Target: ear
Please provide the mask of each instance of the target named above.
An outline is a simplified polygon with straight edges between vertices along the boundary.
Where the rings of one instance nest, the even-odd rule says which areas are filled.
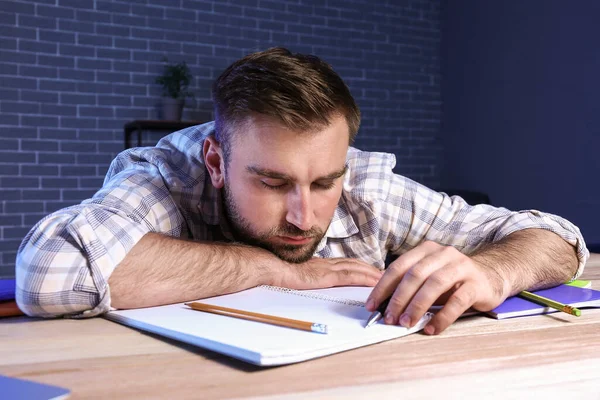
[[[213,186],[219,189],[224,186],[225,167],[222,149],[219,142],[212,136],[210,136],[205,139],[203,146],[203,153],[205,165],[210,175]]]

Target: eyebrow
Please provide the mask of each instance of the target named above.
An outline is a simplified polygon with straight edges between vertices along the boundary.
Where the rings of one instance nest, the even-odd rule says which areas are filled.
[[[247,171],[253,174],[262,176],[274,179],[278,179],[290,181],[294,181],[293,177],[287,174],[272,170],[268,169],[261,168],[256,166],[251,165],[246,167]],[[348,167],[346,164],[341,170],[335,171],[324,176],[318,178],[314,181],[330,180],[334,180],[342,176],[346,173]]]

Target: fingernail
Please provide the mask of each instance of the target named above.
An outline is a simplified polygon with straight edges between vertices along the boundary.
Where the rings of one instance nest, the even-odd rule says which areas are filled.
[[[365,305],[365,308],[370,311],[372,311],[374,308],[374,301],[372,299],[368,299]]]
[[[424,328],[424,332],[428,335],[433,335],[435,333],[435,329],[432,325],[428,325]]]
[[[411,321],[410,317],[406,314],[402,314],[399,321],[401,326],[408,328],[411,326]]]
[[[392,324],[394,323],[394,319],[392,314],[390,312],[386,312],[385,315],[384,320],[386,324]]]

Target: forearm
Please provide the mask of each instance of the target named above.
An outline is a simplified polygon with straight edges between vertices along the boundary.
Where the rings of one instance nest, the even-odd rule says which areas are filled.
[[[135,245],[114,271],[109,279],[112,306],[118,308],[136,308],[181,302],[239,291],[262,284],[270,283],[273,273],[283,262],[266,250],[243,245],[211,242],[207,243],[184,240],[149,232]]]
[[[523,290],[534,290],[554,286],[572,278],[577,270],[578,262],[576,249],[555,233],[542,229],[526,229],[512,233],[499,241],[484,246],[471,255],[472,259],[484,267],[495,271],[499,282],[502,281],[502,297],[512,296]]]

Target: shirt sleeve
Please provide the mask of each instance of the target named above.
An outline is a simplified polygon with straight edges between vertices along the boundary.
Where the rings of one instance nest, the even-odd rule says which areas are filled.
[[[93,198],[82,203],[53,213],[36,224],[25,238],[18,251],[16,266],[16,299],[19,307],[26,315],[44,317],[67,316],[76,318],[96,316],[110,310],[110,293],[107,281],[114,269],[137,242],[148,232],[158,232],[173,236],[180,236],[186,225],[156,166],[146,163],[139,163],[107,178],[104,186]]]
[[[498,241],[516,231],[532,228],[545,229],[554,232],[575,248],[579,263],[574,279],[582,273],[589,254],[580,231],[575,225],[565,219],[555,215],[534,210],[513,211],[484,204],[471,206],[458,196],[450,196],[432,190],[409,179],[394,174],[385,207],[391,226],[387,228],[393,233],[389,236],[388,245],[392,254],[401,254],[415,247],[424,240],[430,240],[441,244],[455,247],[465,254],[470,254],[483,244]]]

